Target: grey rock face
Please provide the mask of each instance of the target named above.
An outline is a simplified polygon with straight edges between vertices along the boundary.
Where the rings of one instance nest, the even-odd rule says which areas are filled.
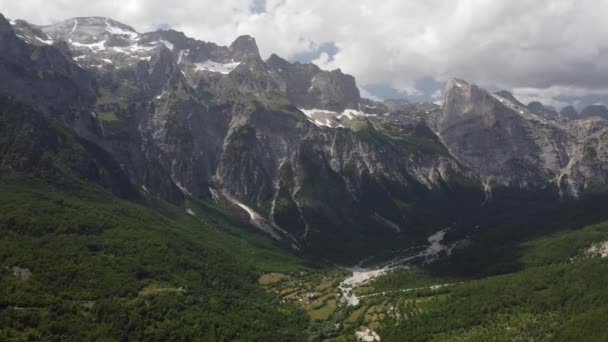
[[[43,44],[27,44],[24,38],[20,38],[3,16],[0,20],[0,49],[2,53],[0,57],[0,87],[0,93],[9,95],[28,103],[33,104],[35,108],[49,115],[54,115],[66,121],[72,122],[78,119],[76,116],[89,115],[89,109],[95,98],[95,82],[93,77],[72,62],[70,56],[65,54],[61,49]],[[27,27],[23,22],[17,22],[18,27]],[[75,115],[70,115],[66,113],[79,113]]]
[[[315,75],[311,81],[311,86],[308,92],[312,98],[324,108],[338,111],[342,109],[350,108],[356,106],[360,98],[359,90],[356,86],[354,77],[344,74],[338,69],[328,73],[326,72]]]
[[[605,184],[607,159],[601,153],[606,124],[603,120],[598,119],[563,122],[545,119],[531,114],[533,110],[541,111],[540,115],[545,116],[547,108],[538,103],[534,103],[525,108],[508,99],[503,98],[497,94],[491,95],[479,88],[459,80],[452,80],[447,85],[444,105],[439,123],[439,132],[451,152],[458,158],[478,173],[489,187],[500,184],[508,186],[542,188],[553,188],[562,196],[577,196]],[[593,108],[594,112],[601,114],[604,108]],[[556,115],[551,111],[551,116]]]
[[[494,93],[502,98],[507,100],[511,102],[515,105],[522,107],[525,107],[525,105],[515,98],[512,93],[509,92],[505,90],[504,90]]]
[[[340,70],[328,71],[324,71],[312,64],[290,63],[273,54],[266,63],[273,77],[279,79],[285,83],[287,98],[295,105],[301,108],[310,109],[322,109],[340,112],[348,108],[357,109],[361,101],[360,95],[355,80],[352,76],[343,74]]]
[[[232,58],[236,61],[242,62],[254,60],[260,60],[260,56],[258,48],[255,39],[250,36],[246,35],[238,37],[230,46],[229,49],[232,55]]]
[[[287,101],[285,97],[285,86],[281,80],[273,77],[268,71],[265,64],[260,60],[253,60],[239,65],[231,72],[220,80],[218,84],[225,96],[229,96],[226,92],[230,93],[231,90],[237,89],[242,92],[258,97],[264,101],[274,101],[283,99]]]
[[[0,34],[12,33],[13,31],[13,29],[11,25],[7,19],[0,13]]]
[[[560,185],[566,192],[572,195],[579,195],[588,192],[595,192],[603,190],[608,181],[608,156],[606,153],[606,144],[608,137],[608,121],[597,118],[589,118],[591,119],[578,120],[570,123],[569,130],[575,137],[576,143],[573,148],[570,161],[562,171],[559,179]]]
[[[526,109],[496,95],[492,95],[477,87],[460,80],[451,80],[446,87],[445,99],[442,116],[439,125],[440,134],[455,156],[473,168],[488,184],[495,183],[511,186],[522,187],[530,186],[541,187],[546,185],[547,181],[556,177],[560,169],[566,165],[568,157],[567,152],[570,140],[568,134],[553,124],[530,116]]]

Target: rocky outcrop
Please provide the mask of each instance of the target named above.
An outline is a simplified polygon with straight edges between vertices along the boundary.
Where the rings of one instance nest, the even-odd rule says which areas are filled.
[[[273,76],[285,83],[287,99],[299,108],[310,109],[322,109],[340,112],[349,108],[358,109],[361,101],[360,94],[353,76],[343,74],[340,70],[328,71],[324,71],[312,64],[291,63],[273,54],[266,62],[270,72]]]
[[[511,102],[515,105],[521,107],[525,107],[525,105],[515,98],[515,96],[511,93],[505,90],[501,90],[503,91],[496,92],[495,94],[502,98]]]
[[[489,188],[497,185],[527,189],[552,189],[561,196],[578,196],[584,193],[597,191],[606,185],[606,168],[608,160],[603,153],[606,122],[598,118],[604,109],[599,106],[588,109],[585,117],[598,113],[594,119],[579,120],[568,122],[562,122],[540,118],[547,115],[554,118],[555,112],[546,113],[548,108],[539,103],[529,105],[527,109],[511,99],[501,97],[497,94],[491,95],[479,88],[460,80],[451,80],[446,87],[445,100],[439,124],[439,133],[454,156],[477,172]],[[572,116],[571,111],[566,111],[564,115]]]
[[[95,98],[95,80],[89,73],[83,70],[73,63],[70,56],[57,47],[46,45],[35,45],[29,44],[19,38],[4,17],[0,17],[0,80],[0,93],[16,98],[30,104],[47,115],[56,117],[71,123],[75,122],[84,116],[86,120],[90,115],[89,109]]]
[[[244,62],[251,61],[260,60],[260,56],[258,48],[255,40],[253,37],[246,35],[238,37],[230,46],[229,50],[231,53],[233,61]]]
[[[559,170],[568,164],[568,153],[572,139],[569,134],[554,124],[531,116],[525,107],[520,107],[497,95],[492,95],[474,85],[458,80],[452,80],[446,85],[445,100],[439,125],[439,132],[448,147],[457,158],[467,164],[483,178],[485,183],[519,187],[546,187],[559,175]]]

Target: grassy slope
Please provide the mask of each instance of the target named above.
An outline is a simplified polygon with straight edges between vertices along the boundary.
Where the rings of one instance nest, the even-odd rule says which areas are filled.
[[[433,291],[429,290],[406,293],[393,294],[394,297],[411,301],[427,298],[418,314],[397,325],[387,324],[381,334],[383,341],[401,341],[405,335],[411,340],[454,340],[469,341],[492,340],[555,340],[559,341],[590,340],[605,341],[608,337],[608,329],[604,322],[608,309],[608,260],[596,257],[583,257],[585,250],[595,242],[608,240],[608,222],[577,230],[561,232],[519,244],[519,260],[523,268],[518,272],[471,281]]]
[[[219,214],[199,205],[196,212],[204,221],[183,213],[183,209],[156,202],[157,210],[122,200],[94,185],[87,185],[77,191],[69,193],[29,178],[4,176],[0,180],[0,314],[0,340],[19,340],[29,338],[81,340],[115,339],[226,340],[257,340],[277,336],[287,339],[298,339],[307,322],[303,315],[292,307],[279,305],[255,284],[259,271],[278,270],[287,271],[304,268],[297,258],[288,255],[263,237],[229,226]],[[33,273],[29,280],[20,280],[12,274],[14,266],[28,269]]]

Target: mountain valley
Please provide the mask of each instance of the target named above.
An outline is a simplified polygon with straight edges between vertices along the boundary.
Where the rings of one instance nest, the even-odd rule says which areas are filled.
[[[0,16],[0,340],[37,340],[364,341],[605,340],[608,334],[602,320],[608,310],[607,272],[608,210],[608,108],[601,106],[553,108],[536,101],[525,105],[507,90],[493,93],[458,78],[447,81],[441,105],[397,100],[376,101],[362,96],[354,77],[339,70],[326,71],[314,64],[291,62],[274,54],[263,60],[253,36],[239,36],[228,46],[197,40],[173,29],[142,33],[125,24],[103,17],[79,17],[44,26]]]

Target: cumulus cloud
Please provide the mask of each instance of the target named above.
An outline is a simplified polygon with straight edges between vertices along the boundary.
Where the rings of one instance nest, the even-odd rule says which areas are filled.
[[[546,88],[522,87],[517,87],[512,89],[513,95],[523,103],[528,103],[534,101],[539,101],[546,105],[549,105],[559,109],[569,105],[582,109],[582,107],[593,104],[603,104],[608,98],[608,88],[582,88],[574,86],[551,86]]]
[[[326,43],[336,47],[335,55],[321,54],[314,61],[324,68],[339,68],[356,76],[360,84],[387,84],[404,93],[417,95],[416,80],[427,77],[442,81],[455,76],[489,87],[515,90],[523,96],[531,96],[535,91],[549,100],[568,95],[566,91],[583,95],[603,91],[608,87],[608,24],[604,17],[608,10],[608,0],[558,0],[546,1],[524,0],[495,1],[485,0],[331,0],[174,0],[170,2],[157,0],[128,0],[85,3],[77,0],[0,0],[0,11],[12,18],[22,18],[35,23],[43,24],[75,16],[99,15],[112,17],[144,31],[167,25],[197,38],[227,44],[240,34],[255,35],[264,57],[274,53],[289,58],[316,51]],[[431,100],[434,91],[427,94]]]

